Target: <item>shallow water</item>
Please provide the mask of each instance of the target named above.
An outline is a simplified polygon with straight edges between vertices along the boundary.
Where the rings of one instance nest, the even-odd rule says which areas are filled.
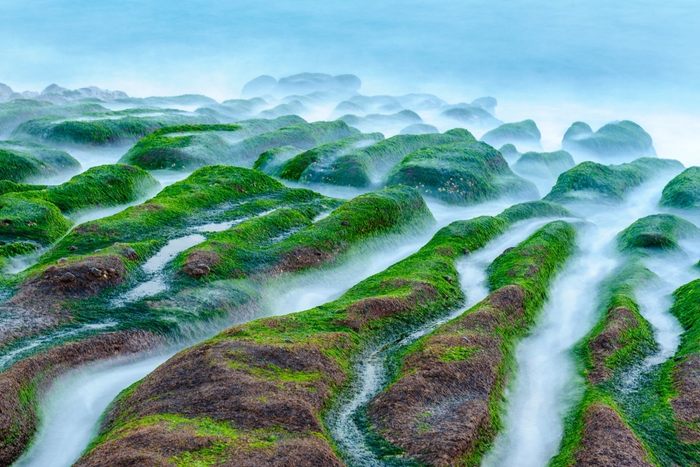
[[[602,280],[609,275],[620,262],[613,245],[615,236],[639,218],[656,213],[661,191],[671,175],[664,175],[632,191],[623,205],[602,210],[595,207],[578,209],[585,217],[587,223],[578,236],[579,255],[565,267],[550,289],[549,298],[543,309],[541,317],[530,335],[519,343],[516,351],[517,373],[508,390],[504,429],[498,434],[491,449],[483,460],[483,467],[544,467],[557,451],[563,432],[563,417],[582,395],[583,382],[578,375],[571,349],[593,326],[600,315],[596,292]]]
[[[389,376],[386,359],[389,354],[411,344],[434,330],[441,325],[459,316],[486,297],[488,293],[486,268],[506,249],[517,245],[550,220],[539,219],[534,221],[528,221],[514,225],[508,232],[490,242],[483,248],[474,252],[456,264],[460,286],[466,298],[465,306],[442,317],[424,324],[407,335],[391,341],[376,342],[357,363],[357,376],[351,385],[339,399],[338,406],[332,410],[327,420],[331,434],[346,463],[352,466],[375,467],[385,465],[369,448],[362,429],[356,424],[354,418],[358,412],[387,385]]]

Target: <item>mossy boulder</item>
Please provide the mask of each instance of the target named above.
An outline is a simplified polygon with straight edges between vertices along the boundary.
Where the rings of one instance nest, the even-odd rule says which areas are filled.
[[[337,120],[346,122],[347,124],[357,128],[364,132],[369,132],[378,128],[402,128],[412,124],[416,124],[423,123],[422,118],[416,113],[410,110],[402,110],[396,113],[387,115],[381,114],[370,114],[363,117],[352,115],[344,115]]]
[[[143,169],[123,164],[117,164],[93,167],[60,185],[47,188],[46,193],[46,199],[54,204],[64,213],[71,213],[79,210],[127,204],[143,199],[154,194],[160,187],[159,182]]]
[[[22,182],[48,179],[63,175],[69,175],[80,171],[80,163],[67,153],[47,148],[41,145],[24,144],[12,141],[1,141],[0,146],[0,180],[6,180],[14,182]]]
[[[93,113],[108,112],[107,109],[97,104],[80,104],[56,105],[48,102],[25,99],[18,99],[8,102],[0,104],[0,135],[10,134],[17,126],[26,121],[40,117],[50,115],[67,117],[70,116],[81,115],[85,113]]]
[[[502,146],[499,150],[503,156],[509,163],[513,163],[517,161],[522,155],[517,149],[515,145],[509,143]]]
[[[700,238],[700,229],[690,222],[672,214],[656,214],[639,219],[619,234],[617,238],[618,248],[622,251],[633,252],[641,249],[680,250],[678,240],[695,239]]]
[[[0,239],[11,242],[20,241],[33,241],[43,245],[49,245],[63,236],[71,228],[72,223],[64,217],[59,208],[50,202],[44,199],[44,192],[38,191],[26,191],[28,192],[10,193],[0,196]]]
[[[293,158],[301,152],[298,148],[291,146],[281,146],[283,147],[272,148],[262,153],[255,162],[253,166],[253,170],[258,170],[268,174],[278,176],[280,171],[280,167]],[[331,145],[336,143],[327,143]],[[320,147],[326,146],[325,144]]]
[[[505,144],[509,143],[530,148],[541,148],[541,134],[536,124],[533,120],[528,119],[520,122],[512,123],[507,123],[487,132],[482,136],[481,140],[495,147],[499,147]]]
[[[0,195],[3,195],[7,193],[23,192],[28,191],[33,191],[42,190],[46,188],[46,186],[42,185],[19,184],[8,180],[0,180]]]
[[[489,112],[490,114],[495,116],[495,111],[498,103],[496,98],[489,96],[485,96],[476,99],[471,102],[471,105],[474,106],[480,107]]]
[[[654,149],[651,136],[640,126],[633,122],[625,120],[604,125],[594,133],[589,125],[583,122],[575,122],[566,132],[562,141],[562,148],[576,155],[594,158],[601,161],[613,161],[629,160],[641,157],[657,157]]]
[[[576,165],[572,156],[566,151],[561,150],[553,152],[528,152],[522,155],[512,167],[515,172],[524,176],[530,176],[540,178],[556,178],[562,173],[572,168]]]
[[[497,119],[487,110],[480,106],[472,105],[465,105],[445,110],[440,115],[440,117],[456,121],[469,127],[484,128],[494,128],[504,124],[503,122]]]
[[[596,202],[619,203],[623,201],[625,196],[634,188],[651,179],[661,172],[680,172],[684,166],[678,161],[667,159],[642,158],[629,163],[608,166],[589,161],[579,164],[575,167],[561,174],[552,190],[544,199],[560,203],[583,202]]]
[[[246,167],[252,167],[260,155],[270,149],[283,146],[293,146],[302,150],[306,150],[354,135],[359,134],[358,130],[349,126],[343,121],[328,122],[302,123],[286,126],[278,130],[268,132],[244,140],[232,146],[228,156],[230,163]]]
[[[62,175],[71,175],[78,172],[81,168],[80,162],[66,152],[57,149],[46,145],[30,142],[14,141],[11,140],[7,141],[0,141],[0,149],[23,152],[32,155],[54,169]]]
[[[667,208],[684,209],[696,209],[700,208],[700,167],[690,167],[670,181],[663,189],[660,205]]]
[[[439,133],[439,130],[435,126],[427,124],[421,123],[415,123],[417,124],[412,124],[404,128],[400,132],[400,134],[411,134],[415,135],[428,134],[432,134]]]
[[[119,162],[140,167],[147,170],[194,170],[203,166],[221,164],[231,164],[235,162],[230,156],[235,144],[246,138],[255,136],[291,125],[305,122],[301,118],[294,116],[269,120],[257,119],[242,121],[234,124],[196,125],[181,125],[162,128],[143,138],[122,157]]]
[[[471,133],[463,129],[454,129],[441,134],[413,135],[398,135],[379,142],[366,148],[358,149],[346,155],[339,157],[329,165],[317,164],[310,165],[305,171],[303,181],[308,182],[325,183],[342,186],[367,187],[379,183],[388,170],[410,153],[422,148],[455,142],[472,142],[476,141]]]
[[[521,178],[514,174],[501,154],[489,145],[479,142],[471,143],[454,143],[426,148],[413,152],[391,169],[387,176],[386,182],[388,186],[403,185],[415,187],[422,193],[439,199],[448,203],[466,205],[506,196],[530,199],[539,197],[538,191],[532,183]]]
[[[384,136],[380,133],[372,133],[370,134],[358,134],[350,136],[334,142],[325,144],[301,153],[272,169],[263,171],[287,180],[306,182],[310,180],[308,168],[327,167],[338,158],[359,148],[369,146],[384,139]]]
[[[67,120],[61,117],[48,116],[23,122],[12,134],[15,139],[43,142],[68,146],[92,146],[121,145],[134,142],[158,129],[167,126],[189,124],[213,124],[218,122],[212,118],[207,116],[187,114],[183,112],[165,109],[155,112],[151,109],[131,109],[121,111],[84,114],[80,120]]]

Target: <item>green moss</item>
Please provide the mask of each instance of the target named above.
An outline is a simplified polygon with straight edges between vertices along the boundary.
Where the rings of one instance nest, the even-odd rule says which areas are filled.
[[[426,148],[413,152],[393,168],[387,175],[387,185],[406,185],[415,187],[423,193],[453,204],[472,204],[505,196],[538,198],[538,192],[533,184],[513,174],[500,153],[486,144],[478,143],[456,143]]]
[[[304,121],[297,117],[284,117],[272,120],[264,120],[260,119],[241,121],[234,125],[226,124],[198,125],[193,124],[169,126],[162,128],[143,138],[121,158],[120,162],[140,167],[149,170],[193,170],[207,165],[224,164],[230,164],[235,161],[230,158],[233,143],[227,141],[227,135],[242,139],[278,129]]]
[[[7,180],[13,182],[19,182],[51,176],[56,174],[55,170],[35,157],[29,154],[16,151],[0,149],[0,180]]]
[[[58,207],[42,198],[43,192],[28,191],[21,193],[10,193],[0,196],[0,240],[21,241],[29,240],[37,242],[43,245],[49,245],[64,235],[70,229],[71,224],[61,213]]]
[[[380,176],[409,154],[422,148],[456,142],[474,142],[475,138],[468,131],[461,129],[454,129],[441,134],[415,135],[398,135],[379,142],[371,146],[354,151],[349,154],[339,157],[328,166],[321,164],[310,165],[304,172],[299,180],[306,182],[326,183],[343,186],[366,187],[372,185],[374,177]]]
[[[280,167],[300,153],[299,149],[292,146],[284,146],[276,148],[272,148],[262,153],[255,162],[252,169],[261,171],[270,175],[279,175]]]
[[[69,154],[65,152],[46,145],[31,142],[11,141],[0,141],[0,149],[4,149],[28,154],[38,159],[50,167],[58,173],[63,174],[71,174],[81,170],[81,164]]]
[[[97,104],[81,104],[57,105],[47,102],[23,99],[17,99],[9,102],[0,104],[0,134],[4,134],[11,131],[22,122],[39,117],[48,115],[65,116],[78,115],[89,112],[107,112],[107,109]]]
[[[527,219],[553,217],[575,217],[566,208],[554,203],[546,201],[530,201],[511,206],[501,213],[497,217],[505,221],[510,224]]]
[[[341,139],[341,140],[323,145],[301,153],[282,164],[272,174],[284,179],[296,181],[309,182],[314,181],[307,171],[310,167],[318,167],[327,166],[344,153],[351,152],[355,147],[366,145],[383,140],[383,135],[379,133],[373,133],[371,134],[360,134]]]
[[[439,115],[442,117],[452,119],[468,125],[473,125],[479,127],[493,128],[503,124],[503,122],[497,119],[490,113],[481,107],[474,105],[468,105],[470,106],[457,107],[446,110]]]
[[[15,138],[23,140],[46,141],[54,144],[99,146],[104,145],[117,145],[135,141],[147,135],[160,128],[171,125],[179,125],[193,123],[217,123],[209,117],[187,115],[181,112],[173,110],[159,110],[155,116],[153,109],[130,109],[121,111],[93,113],[84,114],[93,120],[67,120],[53,116],[42,117],[22,123],[11,135]]]
[[[348,126],[344,121],[329,122],[301,123],[287,126],[283,128],[246,139],[236,144],[232,148],[229,156],[231,161],[236,161],[237,165],[252,167],[260,154],[272,148],[284,146],[294,146],[304,151],[320,145],[339,140],[360,132]]]
[[[561,203],[583,201],[592,201],[612,203],[620,203],[632,189],[651,179],[660,172],[678,171],[684,168],[680,162],[668,159],[641,158],[629,163],[608,166],[588,161],[582,163],[560,175],[556,184],[544,199],[550,201]]]
[[[61,185],[47,188],[46,199],[60,208],[64,213],[68,213],[84,209],[125,204],[145,198],[159,188],[160,184],[147,172],[139,168],[126,165],[117,164],[94,167],[74,177],[69,181]]]
[[[561,173],[574,167],[575,163],[571,155],[565,151],[557,151],[553,152],[528,152],[522,155],[513,166],[513,170],[520,174],[538,177],[551,177],[556,178]]]
[[[527,145],[536,146],[540,145],[541,134],[536,124],[533,120],[525,120],[520,122],[504,124],[486,133],[482,136],[481,140],[495,147],[499,147],[507,143],[522,143]]]
[[[7,180],[0,180],[0,195],[3,195],[7,193],[12,193],[30,191],[36,191],[43,190],[47,186],[39,185],[20,184]]]
[[[460,361],[469,360],[472,355],[478,350],[472,347],[451,347],[443,352],[440,357],[441,362],[455,362]]]
[[[621,121],[605,125],[594,133],[588,125],[582,122],[576,122],[567,130],[562,142],[563,149],[576,153],[583,153],[604,158],[623,156],[632,157],[655,157],[656,153],[652,145],[652,137],[635,123],[630,121]]]
[[[622,251],[632,252],[647,249],[680,250],[678,240],[700,238],[700,229],[691,223],[677,216],[668,214],[658,214],[641,218],[617,235],[618,248]]]
[[[700,167],[690,167],[670,181],[664,188],[659,205],[669,208],[684,209],[695,209],[700,208]]]
[[[337,119],[364,131],[373,129],[384,126],[397,126],[401,127],[417,123],[422,123],[423,121],[419,115],[410,110],[402,110],[393,114],[371,114],[361,117],[354,115],[345,115]]]

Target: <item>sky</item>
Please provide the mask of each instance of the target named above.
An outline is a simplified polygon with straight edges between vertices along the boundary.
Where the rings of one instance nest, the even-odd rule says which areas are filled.
[[[17,90],[40,90],[53,82],[71,88],[91,85],[124,91],[133,96],[202,93],[220,100],[238,97],[243,84],[262,73],[280,77],[304,71],[357,74],[363,80],[362,94],[432,92],[450,101],[467,100],[484,95],[495,95],[505,116],[557,114],[568,124],[583,117],[600,120],[635,117],[639,120],[659,120],[651,126],[669,127],[673,135],[661,137],[676,140],[684,121],[697,135],[700,99],[700,2],[693,0],[652,1],[648,0],[559,0],[434,0],[429,2],[412,0],[297,1],[213,0],[5,0],[0,2],[0,81]]]

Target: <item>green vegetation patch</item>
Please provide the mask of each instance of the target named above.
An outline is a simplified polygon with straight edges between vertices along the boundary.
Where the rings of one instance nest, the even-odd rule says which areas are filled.
[[[544,199],[555,202],[562,203],[594,201],[598,202],[621,203],[630,190],[653,178],[661,172],[680,171],[683,167],[680,162],[668,159],[642,158],[629,163],[618,165],[604,165],[588,161],[582,163],[560,175],[556,184]]]
[[[513,166],[513,170],[520,174],[544,178],[556,178],[562,173],[574,167],[575,163],[571,155],[565,151],[561,150],[553,152],[528,152],[522,155]]]
[[[663,190],[660,205],[668,208],[685,209],[695,209],[700,208],[700,167],[690,167],[670,181]]]
[[[622,251],[632,252],[641,249],[680,250],[678,240],[700,238],[700,229],[690,222],[672,214],[658,214],[645,217],[636,221],[617,236],[618,248]]]
[[[576,153],[582,153],[607,158],[622,156],[633,157],[655,157],[656,153],[653,147],[651,136],[640,126],[633,122],[627,120],[618,122],[606,124],[594,133],[588,124],[581,122],[576,122],[568,129],[563,138],[562,145],[563,149]]]
[[[520,122],[511,123],[507,123],[487,132],[482,136],[481,140],[495,147],[499,147],[507,143],[516,144],[520,143],[532,146],[540,146],[541,134],[536,124],[533,120],[528,119]]]
[[[537,190],[532,183],[519,177],[512,172],[500,153],[485,143],[474,142],[472,143],[456,143],[426,148],[413,152],[393,168],[387,175],[387,185],[407,185],[417,188],[423,193],[449,203],[466,205],[506,196],[514,197],[539,198]]]
[[[475,142],[473,135],[466,130],[460,129],[454,129],[441,134],[411,135],[398,135],[340,157],[327,166],[323,164],[313,164],[307,167],[300,177],[300,181],[332,184],[342,186],[367,187],[375,183],[375,178],[382,175],[409,154],[420,149],[443,144],[461,142]]]

